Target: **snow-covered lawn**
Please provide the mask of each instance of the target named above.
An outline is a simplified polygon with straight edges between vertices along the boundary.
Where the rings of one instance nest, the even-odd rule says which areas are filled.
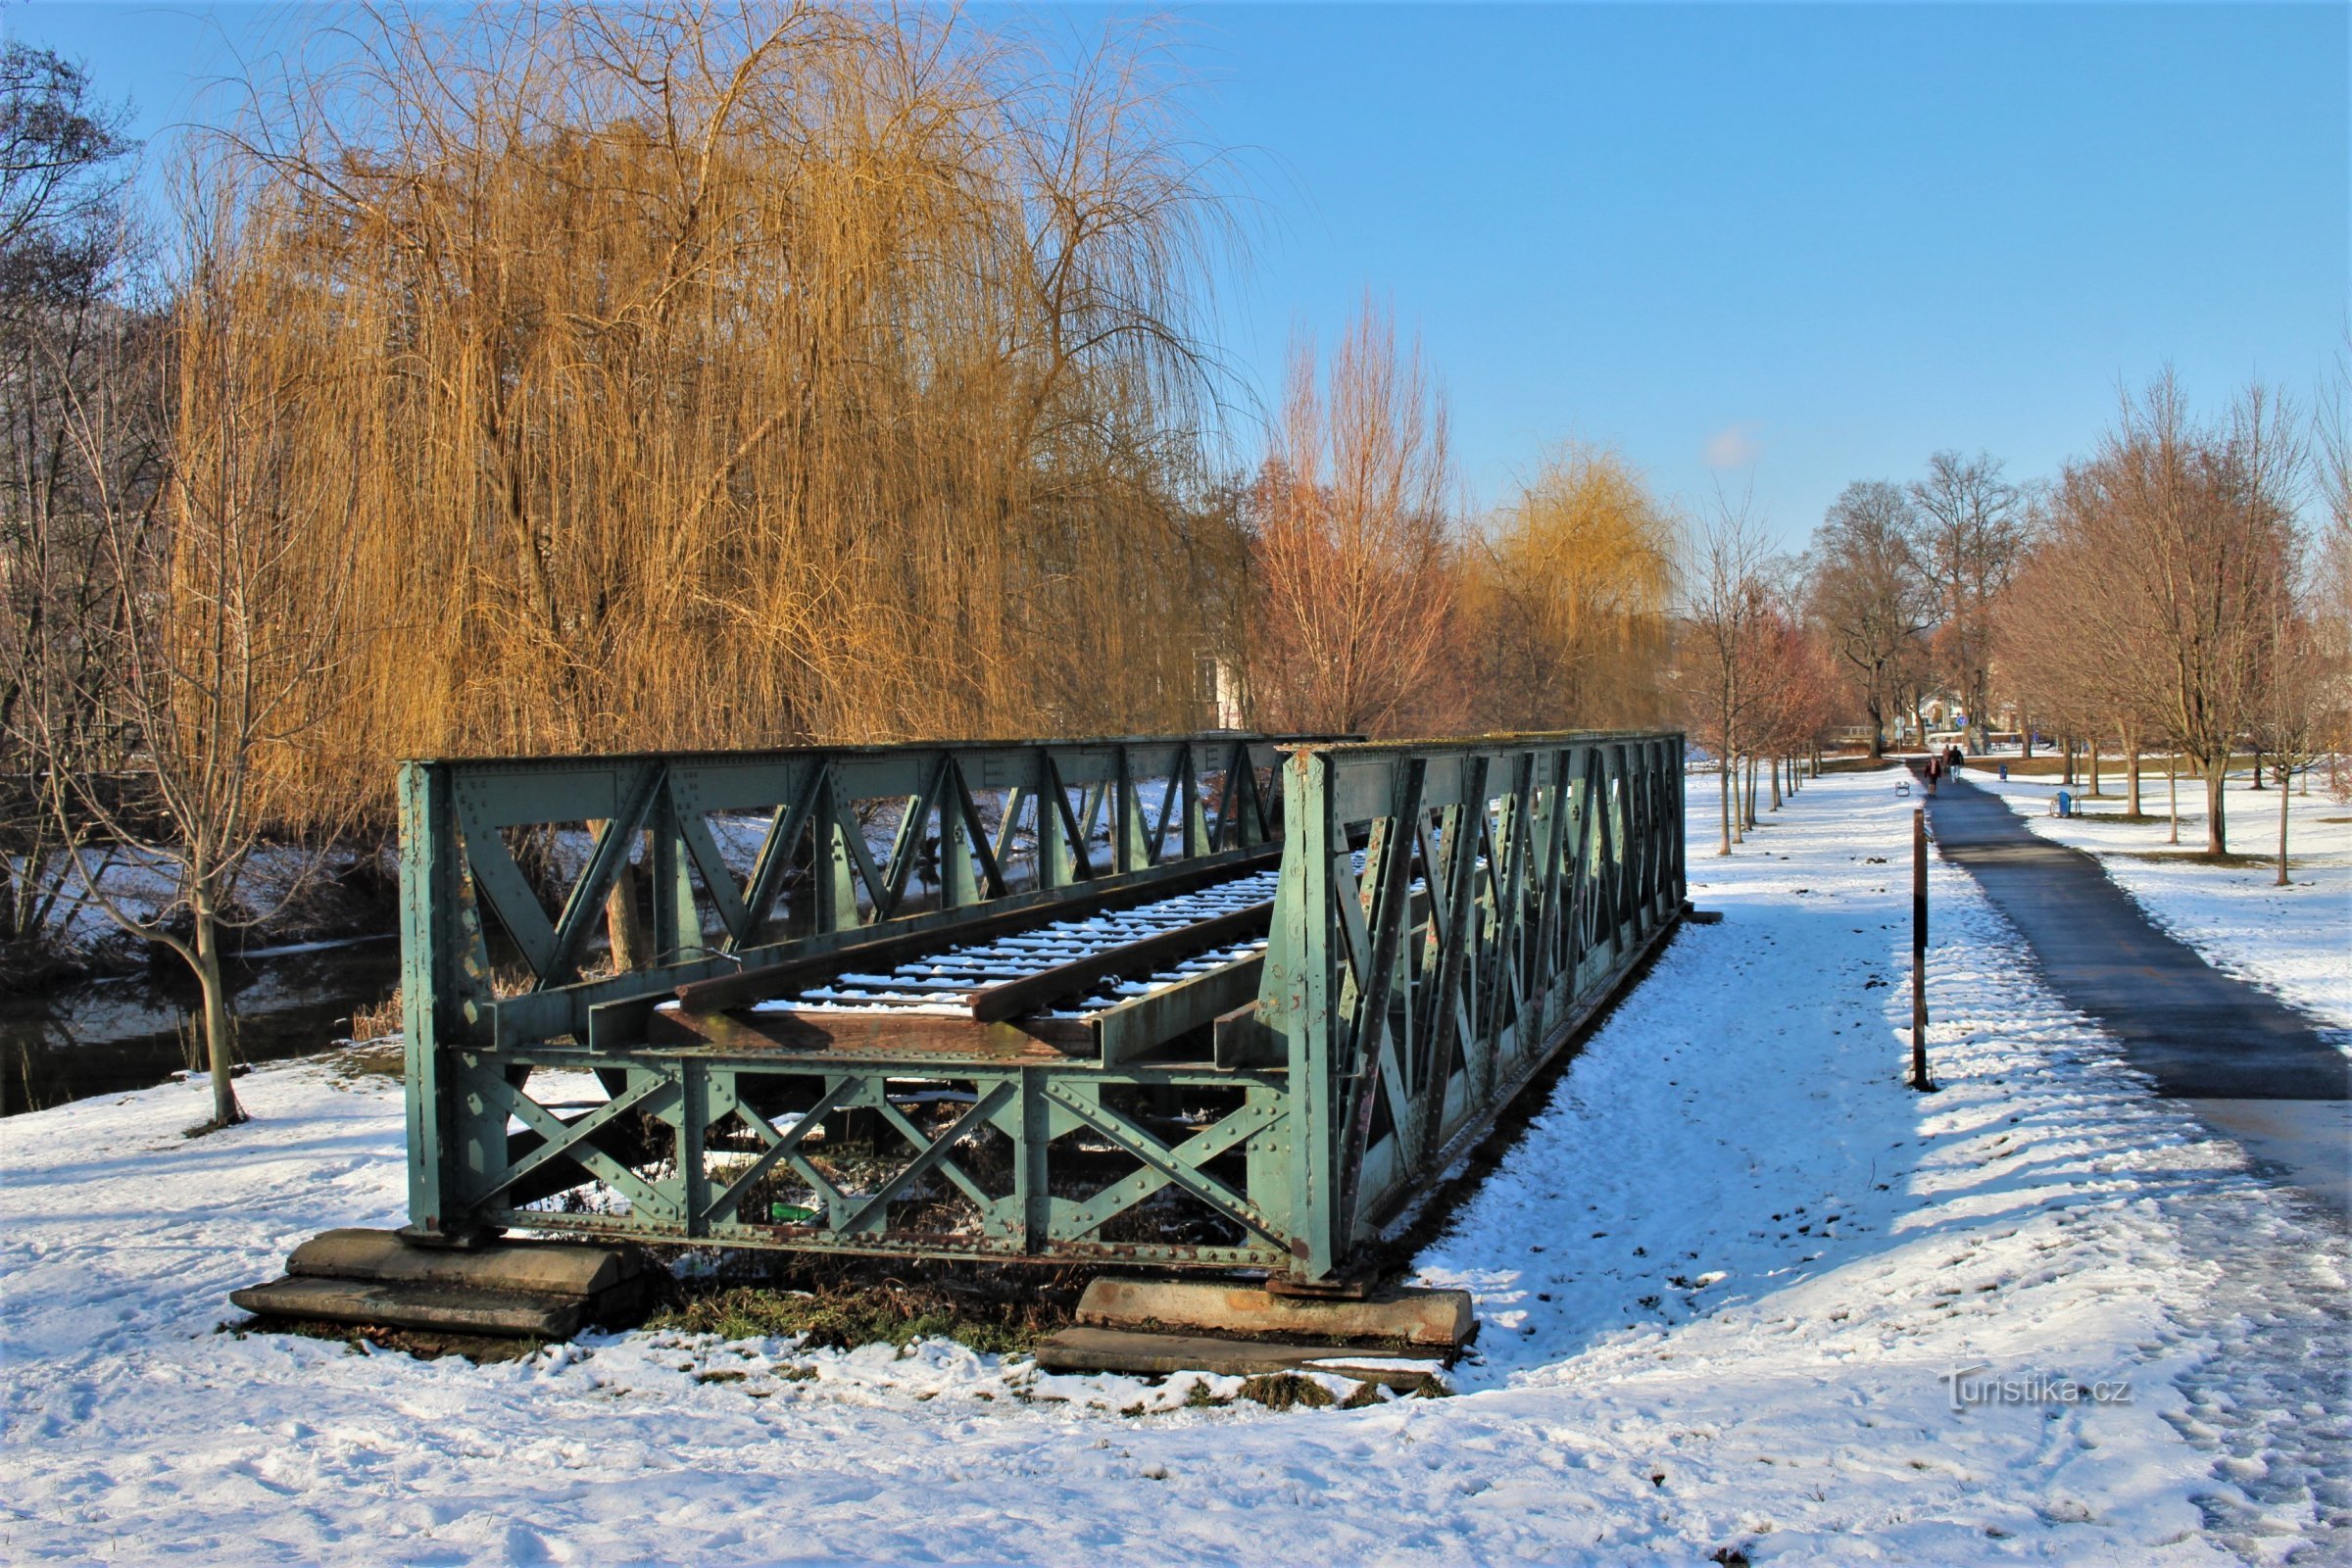
[[[2114,797],[2085,803],[2088,816],[2062,819],[2048,813],[2059,785],[2054,778],[1999,780],[1990,769],[1969,768],[1968,781],[2000,794],[2036,833],[2097,856],[2109,877],[2132,896],[2158,923],[2219,966],[2266,988],[2327,1023],[2352,1031],[2352,807],[2329,798],[2323,773],[2305,794],[2289,793],[2289,887],[2276,886],[2279,796],[2274,787],[2255,792],[2247,772],[2230,776],[2225,801],[2231,853],[2272,862],[2237,865],[2204,863],[2205,803],[2202,782],[2185,777],[2180,781],[2181,845],[2170,846],[2166,784],[2160,765],[2142,778],[2143,822],[2123,820],[2123,773],[2103,774],[2102,788]]]
[[[1588,1046],[1517,1147],[1421,1260],[1423,1277],[1477,1293],[1482,1340],[1454,1397],[1313,1411],[1180,1407],[1187,1386],[1046,1376],[944,1343],[839,1352],[645,1333],[590,1338],[507,1366],[355,1353],[319,1341],[217,1334],[230,1287],[271,1275],[289,1247],[320,1228],[402,1218],[401,1106],[395,1086],[310,1062],[259,1071],[242,1088],[255,1124],[189,1143],[201,1094],[178,1085],[0,1122],[0,1560],[356,1562],[1191,1561],[1697,1562],[1737,1549],[1752,1561],[2212,1563],[2346,1547],[2343,1241],[2113,1061],[2100,1038],[2037,988],[1964,872],[1935,865],[1934,1096],[1904,1089],[1908,808],[1882,774],[1819,780],[1730,860],[1694,858],[1694,901],[1728,919],[1685,931]],[[2128,1398],[1977,1402],[1959,1396],[2064,1379]]]

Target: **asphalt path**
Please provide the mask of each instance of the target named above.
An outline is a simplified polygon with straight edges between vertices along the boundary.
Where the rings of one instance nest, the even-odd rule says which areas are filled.
[[[1944,778],[1927,806],[1940,855],[1967,869],[2025,940],[2046,980],[2065,1002],[2102,1024],[2160,1094],[2185,1101],[2216,1129],[2239,1141],[2255,1158],[2343,1211],[2352,1211],[2352,1061],[2326,1037],[2321,1025],[2273,995],[2216,968],[2194,950],[2158,928],[2086,854],[2036,836],[2000,798],[1969,784],[1964,775]]]

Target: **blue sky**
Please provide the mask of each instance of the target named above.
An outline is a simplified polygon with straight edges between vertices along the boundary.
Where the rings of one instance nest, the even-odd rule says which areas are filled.
[[[2341,6],[1222,5],[1174,8],[1202,138],[1238,149],[1259,219],[1251,265],[1227,280],[1220,336],[1237,370],[1270,397],[1295,329],[1332,337],[1367,289],[1418,329],[1447,391],[1466,483],[1480,503],[1501,501],[1549,441],[1616,444],[1673,497],[1743,494],[1794,545],[1849,478],[1912,476],[1937,447],[1990,450],[2023,478],[2046,473],[2096,437],[2123,384],[2138,385],[2169,361],[2208,405],[2256,375],[2310,397],[2342,346],[2352,286],[2351,11]],[[230,68],[222,36],[249,43],[307,15],[281,8],[5,2],[9,32],[84,58],[106,93],[132,96],[145,133],[188,116],[195,80]],[[1108,13],[1067,12],[1087,27]]]

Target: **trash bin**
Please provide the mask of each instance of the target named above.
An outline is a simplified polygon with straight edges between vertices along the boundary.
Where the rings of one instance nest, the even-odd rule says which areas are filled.
[[[2061,817],[2070,817],[2074,815],[2074,799],[2070,792],[2062,789],[2058,793],[2055,800],[2056,814]]]
[[[2004,782],[2008,780],[2008,765],[2004,762],[1998,765],[1998,778]]]

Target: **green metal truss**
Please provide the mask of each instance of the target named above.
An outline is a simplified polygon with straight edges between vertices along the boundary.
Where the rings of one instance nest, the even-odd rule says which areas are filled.
[[[411,1235],[448,1242],[505,1229],[835,1251],[1265,1269],[1308,1281],[1337,1277],[1530,1079],[1679,916],[1684,892],[1681,736],[1579,733],[1410,747],[1235,735],[581,759],[416,761],[401,774]],[[1008,1024],[798,1048],[676,1041],[651,1025],[677,986],[765,964],[843,954],[891,933],[941,932],[1001,913],[1081,911],[1107,895],[1260,862],[1280,841],[1274,927],[1253,1002],[1152,1000],[1155,1049],[1079,1051]],[[633,854],[652,877],[658,967],[591,980],[580,973],[609,890]],[[546,902],[514,851],[517,836],[567,823],[580,865],[561,900]],[[754,852],[724,853],[753,811],[765,819]],[[493,933],[513,955],[494,978]]]

